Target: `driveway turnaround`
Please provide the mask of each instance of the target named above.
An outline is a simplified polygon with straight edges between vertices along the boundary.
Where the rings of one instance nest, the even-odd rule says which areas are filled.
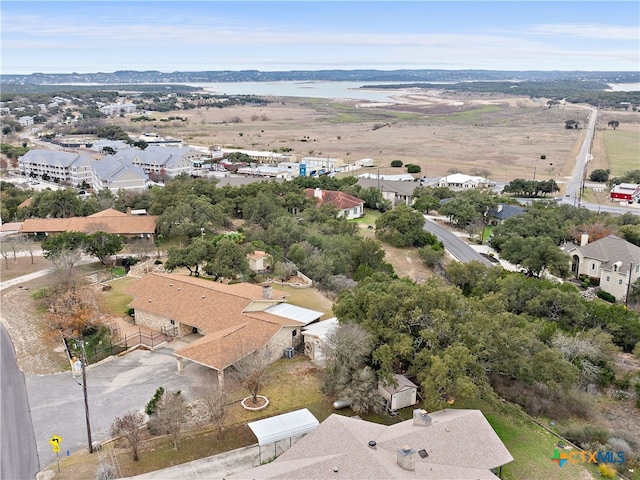
[[[172,355],[175,341],[154,351],[136,350],[119,357],[113,357],[87,368],[87,388],[92,441],[108,440],[110,426],[114,419],[130,410],[143,411],[146,404],[152,397],[158,387],[182,391],[188,399],[192,398],[192,386],[213,380],[213,374],[211,370],[196,364],[188,363],[182,375],[177,373],[176,357]],[[82,383],[82,376],[68,372],[51,375],[25,375],[40,462],[43,469],[57,460],[49,441],[54,435],[62,438],[59,455],[64,456],[83,449],[88,450],[88,440]]]

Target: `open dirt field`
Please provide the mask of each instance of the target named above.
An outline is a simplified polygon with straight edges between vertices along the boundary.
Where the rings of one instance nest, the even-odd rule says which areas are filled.
[[[306,156],[337,157],[348,163],[371,157],[382,173],[401,173],[405,170],[389,168],[390,161],[396,159],[419,165],[426,176],[441,176],[453,169],[469,174],[479,170],[489,170],[494,181],[505,181],[518,177],[532,178],[536,168],[536,179],[554,178],[559,182],[569,174],[582,138],[582,130],[565,129],[565,120],[576,119],[583,125],[589,114],[588,108],[571,105],[546,108],[546,100],[490,95],[475,95],[413,90],[400,92],[393,103],[379,103],[350,100],[335,100],[287,97],[269,97],[270,103],[261,105],[218,108],[214,107],[168,113],[150,112],[149,116],[158,119],[153,122],[132,122],[126,117],[112,120],[133,134],[154,131],[163,136],[171,136],[195,145],[232,147],[254,150],[271,150],[288,149],[299,158]],[[170,116],[180,116],[188,120],[159,121]]]

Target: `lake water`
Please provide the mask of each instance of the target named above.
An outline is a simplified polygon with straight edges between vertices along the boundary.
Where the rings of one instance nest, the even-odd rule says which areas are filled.
[[[397,95],[400,90],[381,90],[359,89],[363,86],[384,84],[388,85],[401,84],[407,82],[352,82],[346,81],[342,82],[312,81],[284,81],[280,82],[228,82],[206,83],[187,83],[186,85],[202,89],[215,94],[242,95],[287,96],[294,97],[354,99],[381,102],[389,102],[392,95]]]
[[[383,89],[379,90],[363,89],[359,87],[384,84],[389,85],[397,85],[404,84],[408,82],[356,82],[344,81],[340,82],[318,81],[283,81],[279,82],[227,82],[205,83],[189,83],[185,85],[202,88],[212,94],[282,96],[335,99],[352,99],[377,102],[390,102],[391,98],[406,90],[400,89]],[[640,84],[610,84],[613,91],[640,91]],[[445,82],[437,82],[436,83],[444,86]]]

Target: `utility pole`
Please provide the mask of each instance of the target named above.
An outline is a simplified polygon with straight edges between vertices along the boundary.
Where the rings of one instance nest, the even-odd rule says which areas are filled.
[[[630,262],[629,273],[626,292],[625,301],[625,307],[628,307],[631,289],[631,281],[633,269],[633,262]]]
[[[80,341],[83,353],[82,366],[83,392],[84,397],[85,411],[85,416],[86,422],[89,451],[91,453],[93,453],[93,447],[91,431],[90,422],[88,402],[87,386],[86,375],[86,353],[84,345],[84,340]]]

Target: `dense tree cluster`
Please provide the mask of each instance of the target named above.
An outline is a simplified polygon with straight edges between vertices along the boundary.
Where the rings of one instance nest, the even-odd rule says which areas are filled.
[[[621,348],[628,352],[640,339],[640,320],[636,314],[619,306],[582,300],[574,286],[526,277],[472,262],[468,264],[452,263],[446,273],[453,287],[435,278],[420,286],[407,279],[393,279],[378,273],[362,281],[354,289],[342,291],[333,308],[342,324],[361,326],[370,337],[373,352],[365,363],[376,371],[379,378],[390,380],[393,373],[405,372],[418,378],[430,408],[440,408],[450,399],[482,397],[491,400],[495,390],[508,390],[516,383],[527,389],[542,385],[564,403],[574,398],[576,388],[591,383],[603,385],[611,381],[611,353]],[[578,404],[563,407],[580,409]]]
[[[561,191],[555,180],[552,179],[544,181],[528,180],[518,178],[513,180],[503,188],[503,193],[511,193],[520,197],[537,197],[541,195],[543,196]]]

